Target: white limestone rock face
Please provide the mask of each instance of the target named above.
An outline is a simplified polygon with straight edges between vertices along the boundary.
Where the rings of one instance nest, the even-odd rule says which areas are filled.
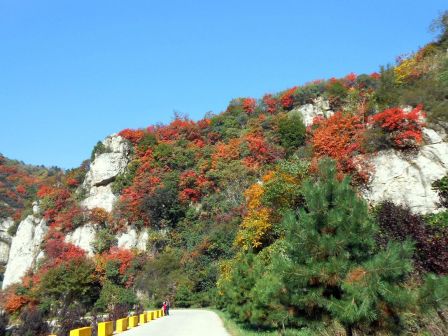
[[[88,197],[81,202],[82,206],[88,209],[98,208],[102,208],[109,212],[113,209],[114,204],[117,198],[112,192],[111,185],[101,186],[96,187],[94,186],[89,189]]]
[[[12,237],[8,234],[8,230],[13,224],[14,226],[14,222],[11,218],[8,218],[0,220],[0,265],[5,265],[8,261],[9,254]]]
[[[132,249],[137,249],[141,251],[145,251],[147,246],[148,238],[148,234],[146,230],[139,232],[133,227],[131,225],[126,232],[121,233],[117,236],[118,244],[117,244],[119,248]]]
[[[105,138],[102,142],[105,147],[107,152],[95,156],[95,157],[86,176],[84,183],[84,187],[101,186],[109,184],[116,176],[124,171],[129,161],[130,145],[120,136],[115,134]]]
[[[6,268],[2,288],[3,289],[12,284],[19,282],[29,268],[35,265],[39,255],[41,255],[41,244],[48,229],[47,225],[44,219],[37,218],[32,215],[29,215],[19,224],[16,235],[12,239],[8,262]]]
[[[431,132],[426,132],[433,143],[428,145],[422,146],[417,154],[413,155],[406,155],[401,152],[393,150],[384,151],[377,154],[372,160],[374,171],[371,177],[369,189],[364,192],[364,196],[370,203],[375,204],[388,200],[397,204],[406,205],[415,213],[425,214],[439,211],[438,206],[439,198],[436,192],[431,187],[432,183],[446,175],[448,172],[448,143],[444,142],[439,142],[435,134]]]
[[[93,256],[93,248],[92,243],[94,242],[96,234],[96,228],[94,224],[89,223],[79,227],[74,230],[66,235],[65,240],[66,242],[71,243],[81,248],[87,252],[89,256]]]
[[[333,115],[334,113],[330,108],[328,100],[323,99],[322,97],[318,97],[318,98],[314,100],[313,104],[306,104],[294,109],[289,112],[290,114],[299,113],[302,117],[303,123],[304,121],[305,126],[309,126],[312,124],[315,117],[320,116],[327,118]]]
[[[124,171],[129,161],[131,147],[125,139],[118,135],[114,134],[105,138],[102,142],[108,152],[97,155],[91,164],[89,170],[83,183],[83,188],[87,189],[87,198],[81,203],[85,208],[90,209],[97,207],[102,208],[108,211],[111,211],[116,200],[116,196],[112,193],[111,184],[114,180],[116,176]]]

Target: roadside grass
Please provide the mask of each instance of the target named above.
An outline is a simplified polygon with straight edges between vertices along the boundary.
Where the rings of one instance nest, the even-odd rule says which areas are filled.
[[[218,314],[218,316],[222,319],[225,328],[231,336],[311,336],[316,334],[304,329],[300,330],[296,329],[287,329],[282,332],[275,330],[255,330],[249,327],[235,321],[230,317],[228,313],[221,311],[217,309],[209,309]]]

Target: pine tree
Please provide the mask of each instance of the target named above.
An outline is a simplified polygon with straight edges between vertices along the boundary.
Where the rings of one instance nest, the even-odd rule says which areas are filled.
[[[448,327],[448,322],[443,314],[443,310],[448,307],[448,276],[437,276],[433,274],[428,274],[425,279],[423,286],[419,290],[419,294],[418,305],[421,311],[425,312],[431,309],[434,309],[445,326]]]
[[[284,218],[286,248],[283,257],[278,260],[276,268],[283,280],[285,288],[283,300],[296,324],[311,326],[316,323],[334,318],[345,326],[347,335],[352,335],[355,328],[382,328],[389,329],[400,324],[400,311],[408,307],[412,300],[412,295],[401,285],[411,270],[412,245],[407,243],[390,245],[383,251],[376,251],[375,236],[378,228],[368,212],[367,204],[354,193],[347,178],[340,182],[336,178],[336,165],[328,160],[323,160],[320,166],[320,172],[317,181],[308,180],[303,184],[302,191],[306,206],[295,213],[290,211]]]

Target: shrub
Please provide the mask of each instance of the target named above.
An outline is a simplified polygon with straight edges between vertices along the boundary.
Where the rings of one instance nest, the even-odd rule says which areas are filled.
[[[447,210],[427,215],[424,218],[425,222],[434,227],[447,228],[448,230],[448,210]]]
[[[83,307],[78,304],[74,303],[67,306],[64,306],[59,310],[57,315],[58,319],[58,325],[59,325],[57,334],[62,336],[63,335],[69,335],[70,330],[88,326],[90,325],[90,322],[84,317],[87,312],[84,307]]]
[[[377,217],[381,230],[378,239],[381,246],[386,246],[389,240],[393,240],[402,242],[408,239],[412,239],[415,243],[416,248],[413,257],[416,268],[419,272],[432,272],[438,274],[448,274],[448,228],[428,227],[420,215],[414,214],[407,208],[393,204],[392,202],[385,202],[380,205],[377,213]]]
[[[361,118],[356,115],[345,114],[338,112],[327,119],[323,119],[315,120],[310,130],[311,136],[311,142],[313,153],[313,168],[316,169],[318,161],[326,156],[336,161],[337,166],[340,178],[344,174],[353,174],[355,182],[361,183],[367,181],[368,177],[369,168],[365,161],[361,166],[359,163],[361,156],[364,152],[364,148],[362,146],[365,129]]]
[[[115,235],[111,232],[109,227],[106,227],[101,229],[96,232],[95,240],[93,243],[94,252],[98,254],[102,254],[104,252],[108,251],[112,247],[117,245],[117,239]]]
[[[438,194],[440,199],[440,206],[443,207],[448,207],[448,174],[442,178],[434,182],[433,182],[432,186],[433,190],[437,191]]]
[[[278,122],[278,134],[280,143],[285,149],[288,154],[292,153],[301,146],[305,145],[306,128],[300,115],[296,113],[291,115],[285,116],[280,118]]]
[[[7,326],[8,328],[9,321],[9,317],[7,313],[5,312],[0,312],[0,335],[7,335],[6,332]]]
[[[391,140],[390,143],[392,143],[394,147],[401,149],[414,148],[422,142],[422,129],[424,125],[422,119],[426,116],[422,112],[422,105],[420,105],[409,112],[404,111],[402,108],[396,107],[385,110],[371,117],[370,123],[374,128],[377,127],[383,130]]]
[[[45,320],[43,313],[39,310],[35,308],[28,308],[24,309],[20,316],[20,320],[21,322],[18,328],[17,327],[16,335],[21,336],[46,336],[49,332],[49,328],[48,324]]]
[[[94,147],[91,154],[91,161],[94,161],[95,157],[101,154],[108,152],[108,150],[106,146],[100,141],[98,141],[96,145]]]

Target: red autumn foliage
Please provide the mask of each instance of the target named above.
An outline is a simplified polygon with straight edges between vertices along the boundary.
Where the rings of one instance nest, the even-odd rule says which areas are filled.
[[[142,140],[145,134],[146,133],[142,130],[135,130],[129,129],[125,129],[119,132],[119,135],[128,140],[133,144],[135,145],[136,144]]]
[[[370,74],[370,77],[376,80],[380,79],[381,77],[381,76],[378,72],[374,72]]]
[[[54,215],[54,220],[51,226],[55,228],[61,229],[63,231],[69,231],[76,228],[77,226],[81,225],[84,221],[85,216],[84,211],[79,205],[74,202],[71,205],[61,210]]]
[[[406,148],[413,148],[422,142],[422,129],[424,126],[424,121],[425,115],[422,111],[423,105],[419,105],[408,113],[401,108],[397,107],[387,109],[371,117],[370,124],[374,127],[379,127],[390,135],[392,141],[395,147],[403,149]]]
[[[55,221],[58,214],[66,207],[71,195],[69,190],[64,188],[52,187],[44,185],[39,190],[37,194],[41,199],[45,198],[52,206],[44,211],[44,218],[51,223]]]
[[[105,262],[110,261],[118,261],[120,265],[119,268],[119,274],[124,275],[129,268],[130,268],[131,264],[135,257],[134,253],[132,251],[125,249],[121,249],[117,247],[112,247],[109,251],[102,254],[102,258],[103,258]]]
[[[184,139],[190,141],[200,138],[201,134],[199,129],[196,123],[186,118],[177,118],[170,123],[170,124],[165,126],[161,126],[157,131],[158,136],[160,141],[170,142],[179,140]]]
[[[180,176],[179,186],[180,190],[179,195],[179,199],[183,202],[190,201],[194,202],[198,202],[204,193],[212,187],[212,183],[202,174],[198,174],[195,172],[190,170],[182,173]]]
[[[353,86],[353,85],[355,82],[357,78],[357,76],[356,74],[352,72],[352,73],[347,74],[344,78],[345,83],[349,86]]]
[[[256,99],[252,98],[244,98],[242,101],[242,105],[244,110],[247,114],[251,114],[255,111],[256,105],[257,104]]]
[[[19,185],[16,187],[16,191],[20,194],[24,195],[26,193],[26,189],[23,185]]]
[[[262,133],[253,133],[251,134],[247,134],[245,138],[248,148],[250,152],[250,155],[244,159],[244,162],[247,167],[253,169],[257,169],[263,164],[274,162],[278,154],[267,142],[264,137]]]
[[[58,232],[51,232],[47,240],[44,248],[46,255],[49,259],[47,265],[48,266],[56,266],[68,261],[77,260],[85,258],[85,251],[82,249],[70,243],[65,242],[62,233]]]
[[[6,301],[4,305],[4,309],[10,314],[12,314],[21,310],[21,308],[28,304],[31,300],[27,297],[22,295],[18,295],[14,293],[12,293],[6,297]]]
[[[281,106],[285,109],[289,109],[292,108],[294,101],[294,100],[293,96],[297,88],[296,86],[290,89],[281,94],[280,98],[280,102]]]
[[[66,182],[69,187],[75,187],[79,185],[79,181],[77,179],[73,178],[68,178]]]
[[[312,164],[315,169],[319,160],[324,157],[329,157],[335,160],[341,177],[345,174],[353,174],[356,181],[363,182],[367,181],[368,177],[368,167],[364,171],[359,170],[359,155],[365,153],[361,145],[365,131],[364,125],[362,123],[362,118],[356,115],[343,114],[342,112],[337,112],[328,119],[322,118],[315,120],[312,126],[309,130],[311,134],[311,143],[313,150]],[[363,164],[364,168],[367,165]]]
[[[267,94],[263,96],[262,100],[266,108],[266,110],[269,114],[273,114],[277,111],[278,105],[278,100],[270,94]]]

